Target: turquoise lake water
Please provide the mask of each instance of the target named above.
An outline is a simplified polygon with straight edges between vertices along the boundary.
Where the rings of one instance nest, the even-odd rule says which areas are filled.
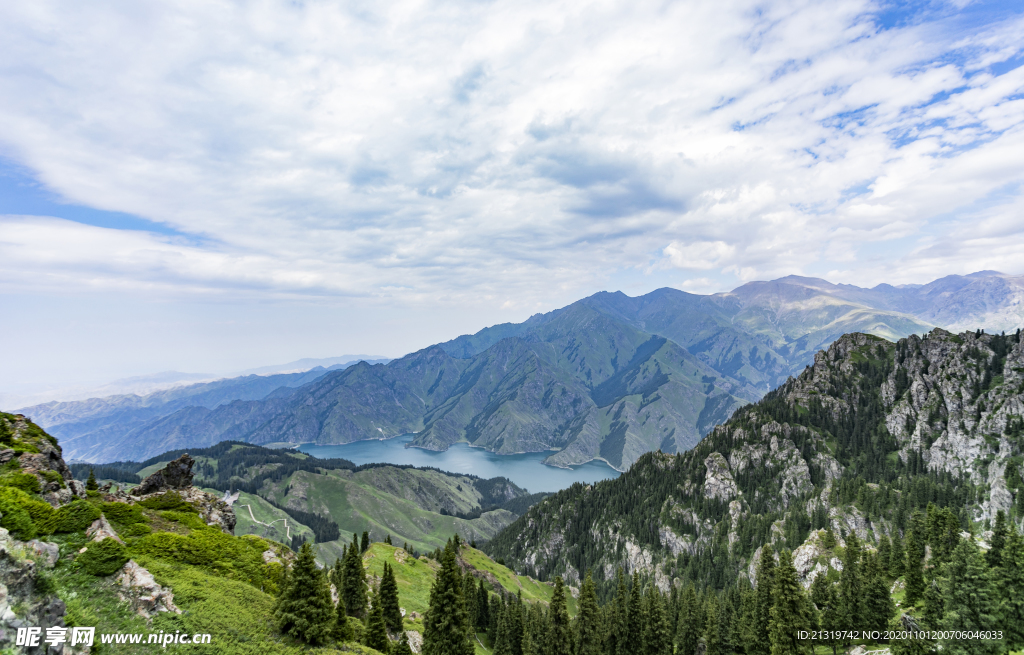
[[[449,472],[475,475],[485,479],[502,476],[531,492],[552,492],[569,487],[574,482],[592,483],[600,480],[618,477],[620,473],[602,462],[592,462],[569,469],[549,466],[541,463],[551,452],[510,455],[500,455],[463,444],[455,444],[446,451],[440,452],[404,447],[413,439],[413,435],[404,435],[393,439],[360,441],[341,445],[301,445],[298,450],[320,458],[345,458],[358,465],[370,463],[388,463],[432,467]]]

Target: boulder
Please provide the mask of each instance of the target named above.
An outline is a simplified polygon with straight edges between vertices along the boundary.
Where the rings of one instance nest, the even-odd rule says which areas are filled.
[[[124,544],[123,540],[118,536],[116,532],[104,516],[95,520],[86,531],[86,536],[91,538],[95,542],[99,542],[106,538],[111,538],[120,543]]]
[[[148,619],[160,612],[172,612],[180,614],[181,610],[173,603],[173,594],[171,589],[162,587],[157,583],[150,572],[130,559],[118,574],[115,583],[120,586],[119,595],[121,599],[131,604],[133,610],[139,615]]]
[[[43,542],[36,540],[32,540],[24,543],[24,547],[31,557],[47,568],[53,568],[59,558],[59,547],[56,543]]]
[[[179,458],[169,463],[162,469],[145,478],[138,486],[131,491],[132,496],[142,496],[165,490],[177,490],[191,487],[194,475],[191,469],[196,461],[186,453]]]

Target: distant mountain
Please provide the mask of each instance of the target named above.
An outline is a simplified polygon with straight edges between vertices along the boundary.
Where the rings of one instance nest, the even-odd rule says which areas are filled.
[[[599,457],[622,471],[647,451],[682,452],[743,405],[757,400],[811,363],[814,353],[846,333],[861,332],[892,340],[929,330],[938,319],[992,330],[1015,329],[1024,322],[1024,278],[983,271],[969,276],[950,276],[925,285],[868,289],[797,276],[746,284],[730,292],[705,296],[664,288],[636,298],[605,291],[518,324],[501,324],[433,346],[381,366],[363,362],[341,370],[255,383],[231,382],[231,392],[208,397],[198,393],[161,404],[157,413],[141,406],[119,420],[94,418],[79,408],[73,422],[57,420],[67,412],[61,405],[22,409],[60,438],[70,456],[97,461],[128,457],[144,460],[168,447],[210,446],[227,438],[260,444],[282,441],[333,444],[416,433],[413,446],[442,450],[460,441],[501,453],[553,451],[547,463],[573,466]]]

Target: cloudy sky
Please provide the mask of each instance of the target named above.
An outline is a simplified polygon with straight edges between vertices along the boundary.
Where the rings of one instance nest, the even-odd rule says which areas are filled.
[[[225,372],[295,359],[355,352],[395,356],[496,322],[518,321],[606,288],[636,295],[665,285],[705,294],[796,272],[854,284],[926,282],[946,274],[988,269],[1024,274],[1024,10],[1018,2],[751,1],[346,1],[202,0],[59,2],[35,0],[0,4],[0,325],[6,385],[94,380],[166,370]]]

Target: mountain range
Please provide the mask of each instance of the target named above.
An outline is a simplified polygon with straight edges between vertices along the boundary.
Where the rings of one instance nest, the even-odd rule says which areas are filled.
[[[651,450],[673,453],[686,451],[741,406],[756,401],[813,362],[813,353],[852,331],[894,340],[934,327],[1011,330],[1024,323],[1024,278],[987,271],[964,276],[949,276],[925,285],[860,287],[795,276],[744,285],[728,293],[698,295],[667,288],[636,297],[605,291],[517,324],[501,324],[430,347],[385,364],[358,363],[339,370],[248,377],[180,388],[143,397],[129,396],[21,408],[60,440],[68,456],[89,461],[142,460],[172,448],[204,447],[229,439],[258,444],[281,442],[335,444],[416,433],[412,446],[441,450],[459,441],[500,453],[553,451],[546,461],[563,467],[600,458],[621,471]]]

